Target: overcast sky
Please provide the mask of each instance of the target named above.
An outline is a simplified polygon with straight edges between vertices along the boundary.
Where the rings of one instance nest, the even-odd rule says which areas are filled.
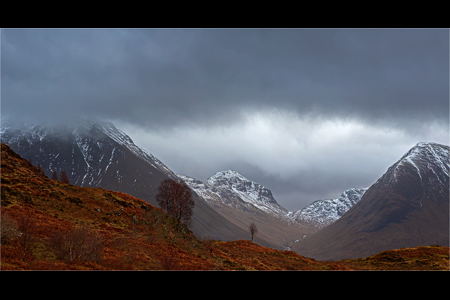
[[[288,210],[298,210],[318,199],[338,198],[345,189],[352,187],[368,187],[417,142],[436,142],[449,145],[449,29],[41,29],[1,29],[1,116],[30,121],[70,121],[80,116],[111,120],[140,146],[156,156],[175,172],[204,180],[218,171],[232,169],[272,190],[277,201]]]

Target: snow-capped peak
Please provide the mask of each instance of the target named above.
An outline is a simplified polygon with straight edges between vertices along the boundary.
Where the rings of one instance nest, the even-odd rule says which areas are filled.
[[[436,175],[439,181],[443,182],[442,175],[449,177],[449,171],[450,167],[449,158],[449,146],[428,142],[419,142],[413,147],[396,163],[390,168],[393,176],[389,179],[396,181],[399,175],[404,173],[405,170],[412,170],[417,174],[422,182],[423,173],[429,170]]]
[[[242,205],[249,205],[257,209],[278,217],[285,219],[289,219],[287,210],[280,206],[274,198],[271,191],[263,186],[248,179],[237,172],[232,170],[218,172],[203,182],[186,176],[177,175],[182,179],[200,196],[210,204],[219,206],[226,205],[235,207]]]
[[[229,181],[232,180],[237,181],[235,180],[247,181],[251,181],[245,177],[237,172],[233,170],[225,170],[227,171],[222,171],[218,172],[207,179],[212,182],[218,180],[225,180]]]
[[[230,186],[237,183],[242,182],[253,182],[248,179],[242,175],[235,171],[231,170],[227,170],[225,171],[221,171],[208,178],[206,182],[211,185],[217,185],[226,184]]]
[[[215,174],[206,180],[205,184],[211,186],[218,188],[226,188],[231,189],[235,192],[239,194],[244,201],[251,203],[277,203],[272,194],[270,190],[261,185],[250,180],[245,177],[237,172],[232,170],[228,170],[226,171],[222,171]]]

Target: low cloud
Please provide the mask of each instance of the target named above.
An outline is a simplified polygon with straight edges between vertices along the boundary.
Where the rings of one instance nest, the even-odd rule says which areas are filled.
[[[367,187],[373,183],[397,160],[413,146],[424,138],[434,136],[434,142],[448,144],[448,132],[446,128],[437,124],[424,124],[419,135],[412,135],[406,131],[389,127],[373,126],[355,119],[328,119],[312,117],[302,118],[295,113],[274,109],[250,113],[243,113],[242,121],[224,126],[173,128],[169,130],[151,131],[125,123],[118,123],[118,127],[128,133],[136,142],[159,158],[176,172],[203,180],[217,172],[226,169],[233,169],[255,181],[265,185],[275,193],[279,202],[291,209],[299,209],[317,199],[338,197],[345,189],[352,187]]]

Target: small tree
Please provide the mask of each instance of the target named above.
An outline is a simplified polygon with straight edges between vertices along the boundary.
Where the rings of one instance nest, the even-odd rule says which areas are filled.
[[[52,172],[52,180],[58,180],[58,175],[56,170]]]
[[[156,196],[156,199],[161,208],[167,212],[167,214],[184,223],[187,224],[190,220],[193,213],[193,207],[195,206],[195,202],[193,200],[191,191],[185,182],[178,182],[172,179],[164,179],[160,184],[158,188],[158,192]]]
[[[60,174],[61,182],[68,184],[70,183],[69,180],[69,179],[65,171],[63,169]]]
[[[251,235],[251,239],[253,242],[253,238],[255,234],[256,235],[258,232],[258,230],[256,224],[253,222],[252,222],[249,227],[249,230]]]

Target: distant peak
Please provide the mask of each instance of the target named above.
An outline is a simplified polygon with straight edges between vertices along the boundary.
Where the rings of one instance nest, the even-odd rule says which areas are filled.
[[[233,170],[227,170],[223,171],[220,171],[216,173],[212,176],[209,178],[232,178],[237,177],[241,178],[245,180],[249,180],[244,177],[244,176]]]
[[[405,154],[404,158],[410,156],[416,156],[424,152],[431,151],[433,152],[440,149],[444,150],[448,150],[449,146],[431,142],[419,142],[413,147]]]
[[[237,172],[233,170],[224,170],[226,171],[221,171],[216,174],[223,174],[238,175],[242,175]]]
[[[433,142],[419,142],[412,148],[414,148],[418,147],[416,148],[433,147],[433,148],[436,147],[449,147],[446,145]]]

